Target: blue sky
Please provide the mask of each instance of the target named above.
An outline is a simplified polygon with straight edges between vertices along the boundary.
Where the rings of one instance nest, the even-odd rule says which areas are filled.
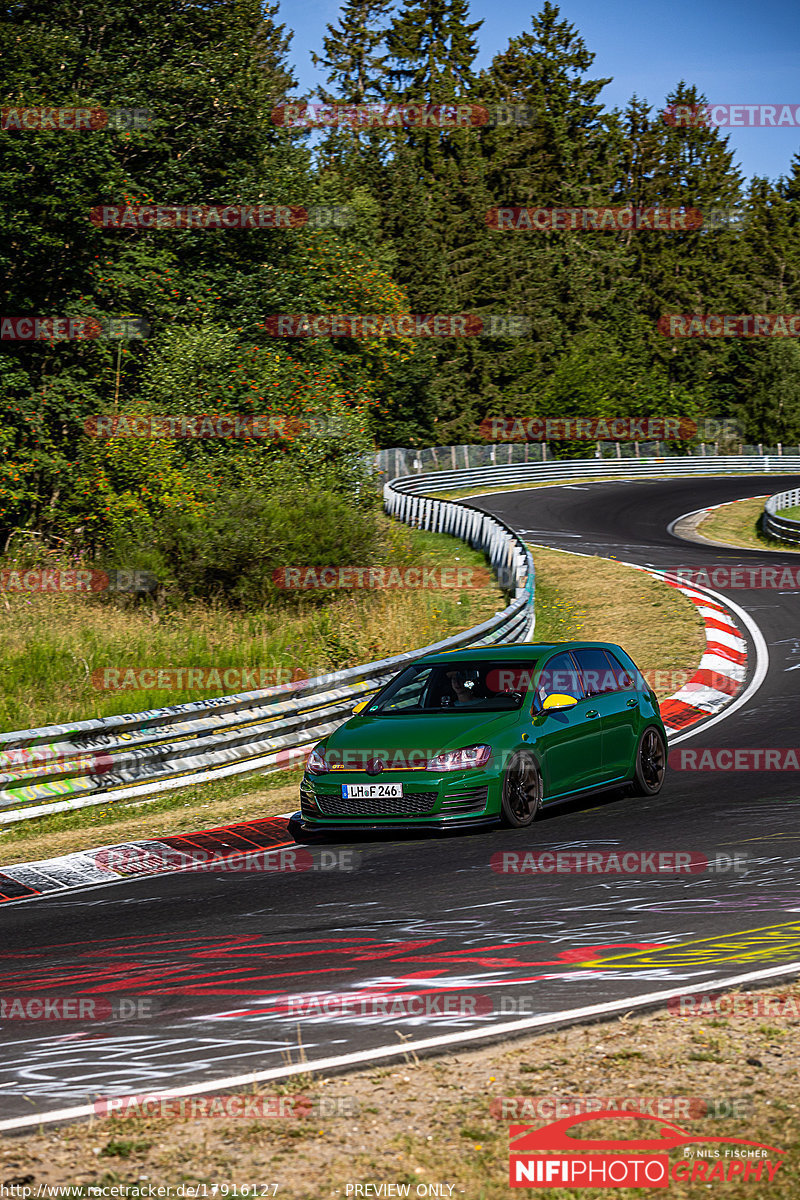
[[[574,25],[595,57],[592,76],[613,78],[600,97],[608,107],[623,107],[634,92],[657,109],[681,78],[697,86],[711,102],[737,104],[800,104],[800,14],[795,0],[727,0],[702,4],[695,0],[657,0],[648,4],[619,0],[568,0],[560,6],[561,16]],[[776,178],[788,172],[792,156],[800,150],[800,128],[724,129],[745,179],[755,174]],[[310,50],[321,51],[326,24],[338,22],[338,0],[302,0],[300,5],[281,0],[280,19],[295,34],[290,55],[303,92],[322,80],[310,61]],[[487,65],[495,53],[505,48],[510,38],[530,28],[532,14],[542,7],[540,0],[472,0],[471,19],[484,21],[478,36],[481,49],[477,66]]]

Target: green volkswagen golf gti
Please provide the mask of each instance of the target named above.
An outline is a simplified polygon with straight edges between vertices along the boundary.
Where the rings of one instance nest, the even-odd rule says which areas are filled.
[[[451,651],[428,656],[406,667],[310,753],[301,786],[301,811],[293,817],[289,828],[298,840],[329,831],[461,827],[502,823],[513,827],[530,826],[541,808],[585,794],[628,785],[639,795],[654,796],[663,785],[668,741],[656,697],[629,656],[617,645],[595,641],[539,644],[517,644]]]

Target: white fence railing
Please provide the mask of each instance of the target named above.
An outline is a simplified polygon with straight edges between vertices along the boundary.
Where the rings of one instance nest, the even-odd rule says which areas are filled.
[[[466,471],[441,470],[433,474],[406,477],[401,482],[391,481],[406,493],[435,492],[497,486],[514,486],[527,483],[552,482],[574,478],[599,479],[621,477],[649,478],[694,475],[784,473],[800,473],[800,455],[736,455],[707,457],[697,456],[653,458],[550,460],[546,462],[519,462],[508,465],[492,465]]]
[[[388,448],[377,451],[367,459],[375,476],[383,482],[390,478],[413,474],[448,471],[470,471],[484,467],[542,463],[559,464],[547,442],[503,442],[495,444],[462,444],[424,448]],[[580,460],[610,460],[627,463],[633,459],[652,459],[670,455],[665,442],[607,442],[587,443]],[[789,458],[795,454],[800,455],[800,446],[731,445],[729,441],[701,443],[689,450],[687,456],[703,458],[733,455],[763,459],[764,455]]]
[[[771,536],[784,541],[794,543],[800,543],[800,520],[793,519],[782,515],[781,510],[800,505],[800,488],[796,488],[770,496],[764,505],[763,525],[764,531]]]

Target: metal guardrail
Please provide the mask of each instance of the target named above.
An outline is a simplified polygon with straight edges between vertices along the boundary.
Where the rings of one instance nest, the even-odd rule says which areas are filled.
[[[764,531],[771,536],[780,540],[792,543],[800,543],[800,520],[781,516],[780,511],[800,504],[800,487],[775,494],[769,497],[765,504],[762,522]]]
[[[495,517],[463,504],[406,497],[387,486],[387,510],[417,527],[449,533],[486,552],[504,588],[515,593],[510,604],[487,621],[434,644],[379,661],[292,684],[135,713],[0,734],[0,813],[0,825],[136,796],[145,796],[238,773],[297,764],[312,745],[347,719],[354,703],[374,693],[405,665],[426,654],[461,646],[525,640],[533,630],[534,571],[530,553],[516,533]]]

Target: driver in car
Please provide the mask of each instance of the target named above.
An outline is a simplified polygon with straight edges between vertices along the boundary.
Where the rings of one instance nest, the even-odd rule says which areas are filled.
[[[455,696],[455,706],[469,705],[484,701],[487,695],[485,688],[480,685],[478,672],[466,672],[453,669],[446,672]]]

